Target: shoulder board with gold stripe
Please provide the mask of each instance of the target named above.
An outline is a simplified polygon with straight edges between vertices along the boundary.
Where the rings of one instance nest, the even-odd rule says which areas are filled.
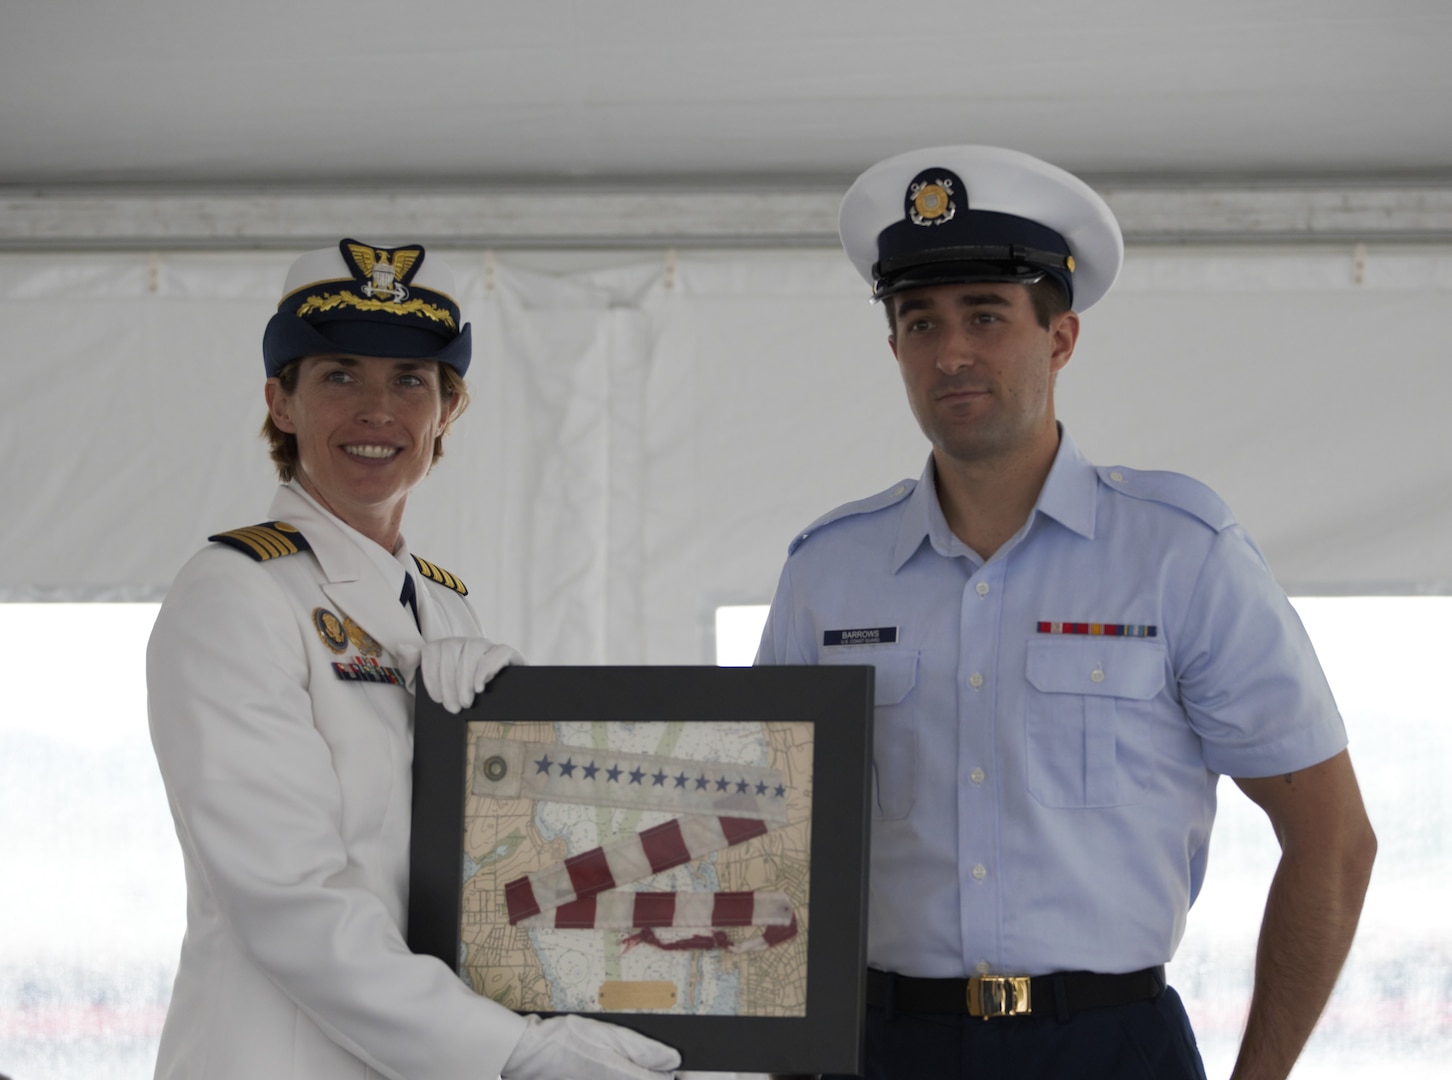
[[[282,521],[272,521],[209,536],[207,540],[224,544],[244,553],[258,561],[265,561],[290,555],[310,549],[310,545],[296,527]]]
[[[449,572],[415,555],[414,560],[421,574],[431,580],[454,590],[463,595],[468,595],[468,589],[461,580]]]

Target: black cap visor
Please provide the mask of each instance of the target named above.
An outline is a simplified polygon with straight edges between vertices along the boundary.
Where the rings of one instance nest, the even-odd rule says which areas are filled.
[[[1029,285],[1036,283],[1053,273],[1049,268],[1005,261],[950,260],[918,263],[883,273],[880,264],[875,269],[875,285],[872,300],[880,300],[907,290],[930,286],[981,282]],[[1068,288],[1067,275],[1052,274]]]
[[[288,312],[278,312],[269,321],[264,334],[263,349],[267,377],[274,377],[290,362],[309,356],[345,353],[354,355],[436,360],[454,367],[461,376],[466,373],[471,358],[471,327],[466,324],[458,335],[444,336],[417,326],[390,325],[373,320],[338,320],[313,322]]]

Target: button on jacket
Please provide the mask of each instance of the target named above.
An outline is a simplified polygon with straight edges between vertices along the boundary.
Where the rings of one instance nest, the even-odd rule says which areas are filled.
[[[392,557],[289,486],[278,492],[269,516],[297,528],[312,550],[260,562],[217,543],[201,551],[181,571],[160,611],[147,653],[151,733],[182,847],[188,888],[187,932],[158,1058],[157,1077],[217,1080],[357,1080],[378,1076],[416,1080],[467,1080],[496,1076],[524,1028],[523,1019],[471,992],[442,962],[410,953],[405,943],[410,825],[413,695],[397,683],[400,649],[416,651],[424,639],[481,633],[463,596],[415,574],[421,631],[399,599],[400,585],[414,564],[406,549]]]
[[[1180,474],[1092,467],[1065,431],[1053,466],[1026,525],[985,564],[950,532],[935,494],[931,457],[922,478],[829,513],[794,540],[770,611],[758,664],[870,664],[876,668],[869,939],[870,966],[923,977],[1086,970],[1110,973],[1138,970],[1171,959],[1206,871],[1218,776],[1258,777],[1300,769],[1332,757],[1346,746],[1345,729],[1303,627],[1254,544],[1213,491]]]

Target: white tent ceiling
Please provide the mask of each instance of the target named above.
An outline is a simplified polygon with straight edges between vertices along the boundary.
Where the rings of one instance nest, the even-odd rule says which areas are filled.
[[[0,28],[0,248],[309,247],[346,229],[458,247],[831,246],[838,193],[866,163],[904,149],[963,140],[1014,145],[1083,174],[1109,195],[1131,242],[1451,239],[1452,227],[1452,10],[1441,0],[1224,0],[1218,4],[1057,0],[1015,6],[930,0],[899,6],[832,0],[706,4],[667,0],[385,3],[380,0],[259,0],[246,4],[5,0]]]
[[[1013,5],[956,0],[874,5],[854,0],[738,0],[734,3],[451,0],[261,0],[227,5],[168,0],[108,4],[85,0],[5,0],[0,35],[0,184],[142,183],[265,184],[450,181],[813,178],[839,181],[889,152],[958,140],[1010,144],[1093,176],[1286,177],[1452,174],[1451,8],[1441,0],[1229,0],[1193,4],[1152,0],[1049,0]]]

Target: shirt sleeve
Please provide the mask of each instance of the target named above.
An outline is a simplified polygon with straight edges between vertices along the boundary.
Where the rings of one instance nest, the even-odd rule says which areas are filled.
[[[764,627],[761,640],[754,663],[758,666],[781,665],[808,662],[801,659],[792,646],[791,629],[794,617],[789,563],[783,567]]]
[[[1217,534],[1203,565],[1172,647],[1182,705],[1191,724],[1201,738],[1206,766],[1222,774],[1246,778],[1268,776],[1308,767],[1338,754],[1347,744],[1344,724],[1311,643],[1298,616],[1251,539],[1238,524]]]

